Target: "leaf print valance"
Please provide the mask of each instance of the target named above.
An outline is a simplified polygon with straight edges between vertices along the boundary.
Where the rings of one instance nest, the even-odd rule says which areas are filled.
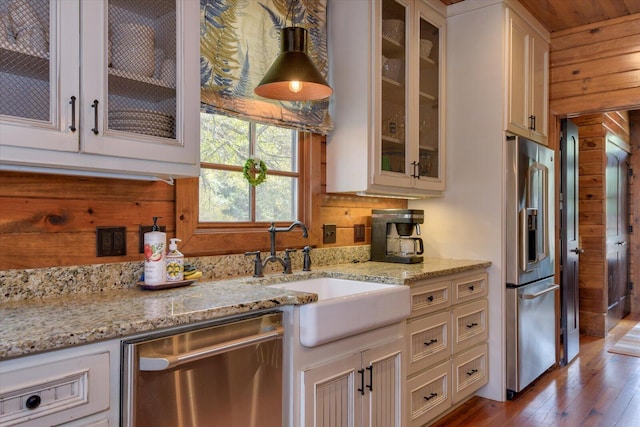
[[[326,134],[331,130],[332,125],[328,110],[329,100],[294,102],[269,100],[256,95],[253,91],[280,52],[280,29],[293,23],[308,30],[308,54],[322,74],[326,77],[328,68],[326,12],[326,0],[201,0],[201,105],[203,111],[229,115],[249,120]]]

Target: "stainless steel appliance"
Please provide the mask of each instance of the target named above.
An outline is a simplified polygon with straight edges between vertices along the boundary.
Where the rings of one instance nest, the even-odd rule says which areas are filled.
[[[507,281],[506,287],[507,321],[506,335],[507,383],[507,397],[512,398],[515,393],[523,389],[555,363],[556,359],[556,329],[555,292],[559,287],[554,281],[555,264],[554,259],[554,157],[553,150],[521,137],[508,136],[506,144],[507,162],[507,188],[506,237],[507,263],[506,267]]]
[[[420,226],[424,221],[424,211],[409,209],[373,209],[372,217],[371,260],[378,261],[410,264],[423,262],[423,242],[421,238],[412,236],[414,233],[420,235]]]
[[[176,333],[148,336],[123,342],[122,426],[151,427],[221,427],[282,426],[282,313],[270,313],[253,318]]]

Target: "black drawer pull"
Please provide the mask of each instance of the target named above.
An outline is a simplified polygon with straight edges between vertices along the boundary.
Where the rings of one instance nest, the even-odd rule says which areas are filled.
[[[470,285],[468,289],[471,291],[474,291],[475,288],[474,285]]]
[[[427,299],[429,302],[433,302],[434,298],[433,295],[429,295],[427,298]]]
[[[469,376],[471,376],[478,372],[478,369],[473,369],[469,371],[466,374]]]
[[[437,396],[438,396],[438,394],[433,392],[428,396],[424,396],[424,398],[427,402],[428,401]]]
[[[478,326],[478,323],[474,322],[473,323],[467,324],[466,327],[470,329],[476,326]]]
[[[29,397],[28,397],[25,403],[25,405],[28,409],[32,410],[37,408],[41,403],[41,397],[38,395],[33,395]]]
[[[426,342],[424,342],[425,347],[426,346],[430,346],[430,345],[435,343],[439,341],[436,339],[431,339],[430,341]]]

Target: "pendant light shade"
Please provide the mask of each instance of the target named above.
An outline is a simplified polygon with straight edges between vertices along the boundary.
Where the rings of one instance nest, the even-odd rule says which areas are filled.
[[[286,27],[281,30],[281,52],[259,84],[254,90],[257,95],[267,98],[280,100],[295,101],[317,100],[327,98],[333,93],[332,89],[307,55],[307,30],[300,27]]]

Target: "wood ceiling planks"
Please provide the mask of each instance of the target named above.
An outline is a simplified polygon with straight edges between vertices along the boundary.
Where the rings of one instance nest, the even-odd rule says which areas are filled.
[[[555,32],[619,17],[640,13],[640,0],[517,0],[551,32]],[[446,5],[454,4],[464,0],[440,0]]]

